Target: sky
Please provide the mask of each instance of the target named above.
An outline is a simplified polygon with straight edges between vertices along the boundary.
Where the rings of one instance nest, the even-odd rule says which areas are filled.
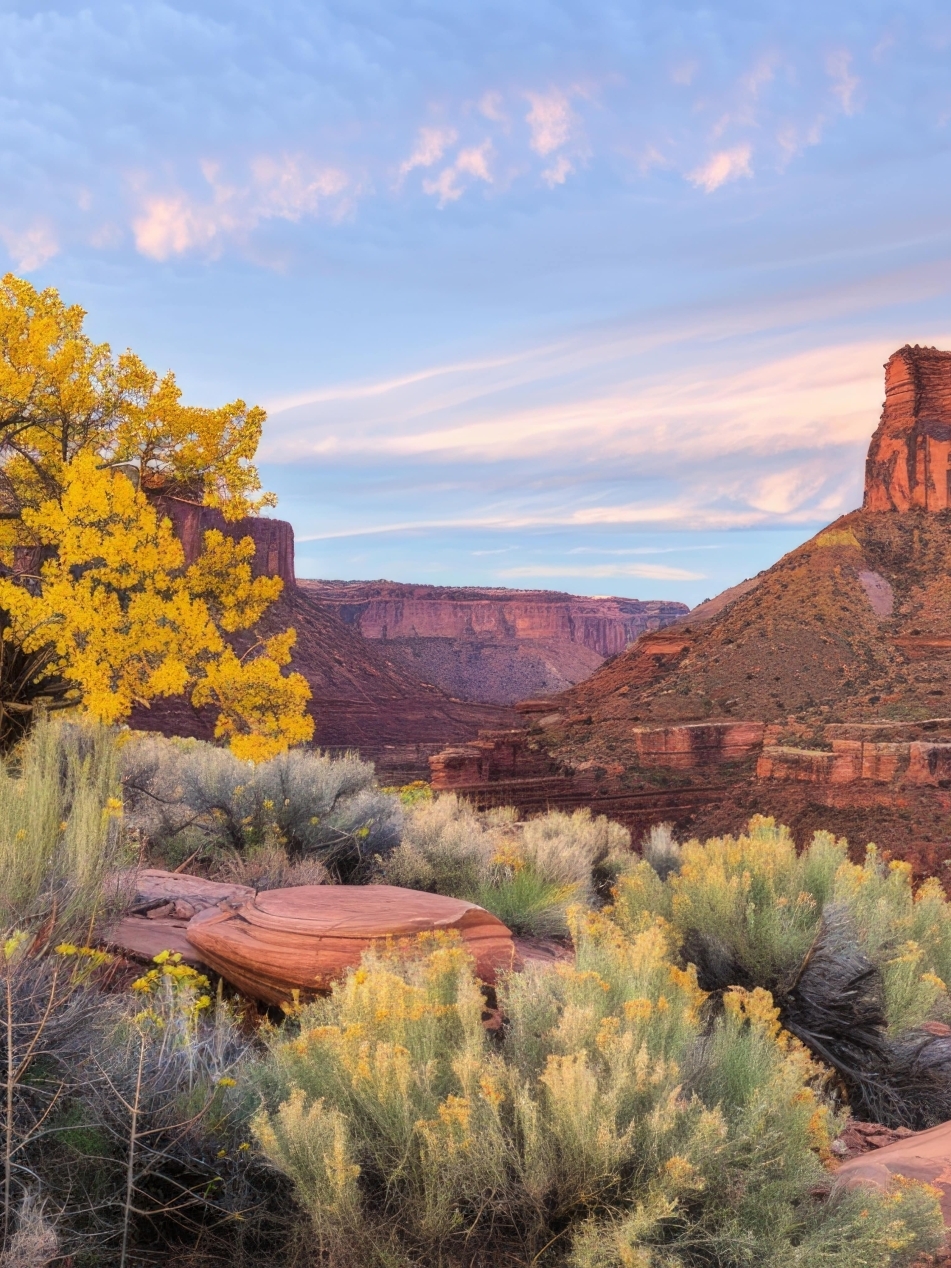
[[[697,602],[760,570],[861,500],[863,458],[882,405],[882,362],[904,342],[951,347],[951,8],[945,3],[860,0],[731,3],[430,0],[25,3],[1,0],[0,18],[0,265],[85,307],[90,334],[176,373],[190,403],[212,405],[239,397],[269,410],[259,456],[263,479],[296,529],[298,576],[549,589]]]

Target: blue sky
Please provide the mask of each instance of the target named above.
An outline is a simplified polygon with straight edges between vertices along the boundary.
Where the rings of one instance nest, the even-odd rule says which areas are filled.
[[[951,346],[951,9],[939,3],[626,3],[372,3],[7,3],[0,6],[0,252],[9,267],[85,306],[92,334],[177,372],[190,400],[208,405],[239,396],[269,408],[261,470],[297,530],[300,575],[551,588],[697,601],[758,570],[861,499],[861,463],[881,405],[883,360],[905,341]]]

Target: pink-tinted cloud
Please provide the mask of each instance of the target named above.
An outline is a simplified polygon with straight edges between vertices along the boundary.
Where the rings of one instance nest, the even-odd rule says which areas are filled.
[[[60,247],[54,229],[44,220],[38,220],[23,228],[13,228],[0,225],[0,236],[15,269],[20,272],[27,273],[36,270],[53,258],[59,253]]]
[[[745,177],[752,177],[751,157],[752,151],[749,143],[743,143],[734,147],[716,152],[703,164],[688,173],[687,177],[693,184],[709,193],[713,192],[724,184]]]
[[[558,89],[545,94],[525,93],[531,107],[526,117],[530,132],[530,147],[543,158],[566,145],[572,134],[573,114],[568,97]]]
[[[417,168],[430,168],[442,158],[446,151],[456,140],[458,135],[455,129],[450,127],[421,127],[418,133],[415,147],[409,157],[401,163],[399,170],[401,179]]]
[[[355,193],[352,180],[340,169],[315,165],[304,157],[287,155],[274,156],[262,155],[250,162],[250,180],[243,184],[230,183],[223,176],[219,165],[211,162],[202,163],[203,174],[210,196],[200,197],[180,191],[144,195],[132,225],[138,252],[159,261],[195,250],[217,254],[229,238],[244,236],[265,220],[278,219],[295,222],[324,212],[337,217],[347,208],[347,196]]]
[[[464,191],[463,177],[470,177],[490,184],[493,179],[489,165],[493,150],[492,142],[487,139],[479,145],[460,150],[452,164],[446,167],[435,178],[422,182],[425,192],[436,197],[440,209],[460,198]]]

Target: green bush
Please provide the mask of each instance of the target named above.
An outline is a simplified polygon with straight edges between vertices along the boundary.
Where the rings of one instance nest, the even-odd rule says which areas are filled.
[[[449,793],[434,800],[422,799],[408,806],[400,845],[379,865],[379,877],[388,883],[447,894],[477,902],[505,922],[516,934],[559,935],[567,934],[567,909],[573,904],[594,902],[600,890],[605,891],[628,861],[631,835],[622,827],[584,809],[569,815],[554,811],[520,824],[511,808],[478,813],[470,803]]]
[[[19,925],[35,928],[54,915],[56,928],[47,928],[47,938],[88,926],[118,899],[105,878],[124,860],[118,756],[113,733],[102,727],[41,719],[28,737],[0,765],[0,933]]]
[[[128,824],[159,852],[177,857],[212,855],[264,847],[284,847],[292,861],[315,858],[342,879],[356,879],[374,854],[385,854],[397,842],[402,814],[398,799],[375,787],[373,766],[350,754],[337,760],[317,751],[297,749],[256,765],[238,760],[229,751],[198,741],[136,735],[122,749]]]
[[[785,1023],[843,1076],[855,1114],[896,1125],[923,1127],[951,1118],[951,1055],[946,1044],[919,1029],[925,1021],[951,1019],[946,983],[951,979],[951,911],[939,881],[931,878],[915,890],[909,865],[897,861],[885,865],[872,845],[861,865],[849,861],[846,842],[819,831],[800,853],[790,834],[771,819],[755,817],[744,835],[684,843],[674,855],[668,850],[660,874],[647,858],[631,866],[618,883],[613,917],[630,933],[648,927],[660,916],[676,936],[681,962],[696,965],[702,987],[715,992],[733,986],[766,988],[776,996]]]
[[[303,1009],[294,1034],[274,1037],[270,1057],[259,1074],[264,1102],[253,1128],[264,1152],[292,1181],[313,1222],[318,1251],[336,1266],[468,1265],[506,1262],[584,1268],[720,1268],[827,1264],[853,1268],[904,1264],[939,1242],[943,1229],[933,1190],[897,1183],[889,1196],[833,1191],[824,1201],[812,1195],[827,1177],[822,1164],[836,1122],[822,1094],[823,1072],[777,1022],[777,1011],[766,991],[733,991],[712,1027],[702,1021],[703,997],[693,972],[676,967],[665,930],[656,923],[629,938],[603,916],[576,917],[576,966],[534,967],[507,980],[498,993],[507,1025],[498,1043],[481,1026],[483,999],[462,949],[444,934],[421,939],[416,946],[369,953],[328,998]]]

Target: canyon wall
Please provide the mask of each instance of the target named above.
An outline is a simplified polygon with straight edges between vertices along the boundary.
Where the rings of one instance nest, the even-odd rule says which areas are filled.
[[[615,655],[646,630],[658,629],[685,615],[689,609],[684,604],[665,601],[644,601],[614,597],[588,598],[551,591],[516,590],[501,588],[452,588],[382,582],[351,582],[301,581],[307,591],[334,610],[365,637],[373,639],[438,638],[485,638],[493,640],[560,640],[583,645],[604,658]]]
[[[542,696],[557,693],[590,676],[606,658],[616,655],[645,631],[657,630],[684,616],[688,610],[683,603],[616,598],[588,598],[557,592],[485,588],[418,586],[387,582],[334,582],[301,580],[300,588],[365,638],[385,646],[389,657],[457,699],[508,704],[526,696]]]
[[[305,676],[313,693],[309,708],[315,720],[315,744],[335,752],[353,750],[375,763],[382,778],[397,783],[428,776],[427,757],[449,744],[458,743],[482,728],[511,725],[518,716],[495,704],[454,700],[432,682],[421,682],[418,675],[388,654],[388,644],[366,639],[327,605],[321,604],[295,583],[293,527],[285,521],[255,516],[228,523],[218,511],[178,498],[156,498],[160,511],[171,519],[189,563],[199,555],[204,532],[215,528],[236,539],[250,536],[255,544],[254,575],[279,575],[285,583],[284,592],[265,614],[253,635],[241,632],[233,641],[240,652],[257,636],[267,637],[292,625],[298,635],[289,668]],[[135,728],[212,739],[214,729],[214,709],[195,710],[186,698],[156,700],[151,708],[137,707],[130,721]]]

